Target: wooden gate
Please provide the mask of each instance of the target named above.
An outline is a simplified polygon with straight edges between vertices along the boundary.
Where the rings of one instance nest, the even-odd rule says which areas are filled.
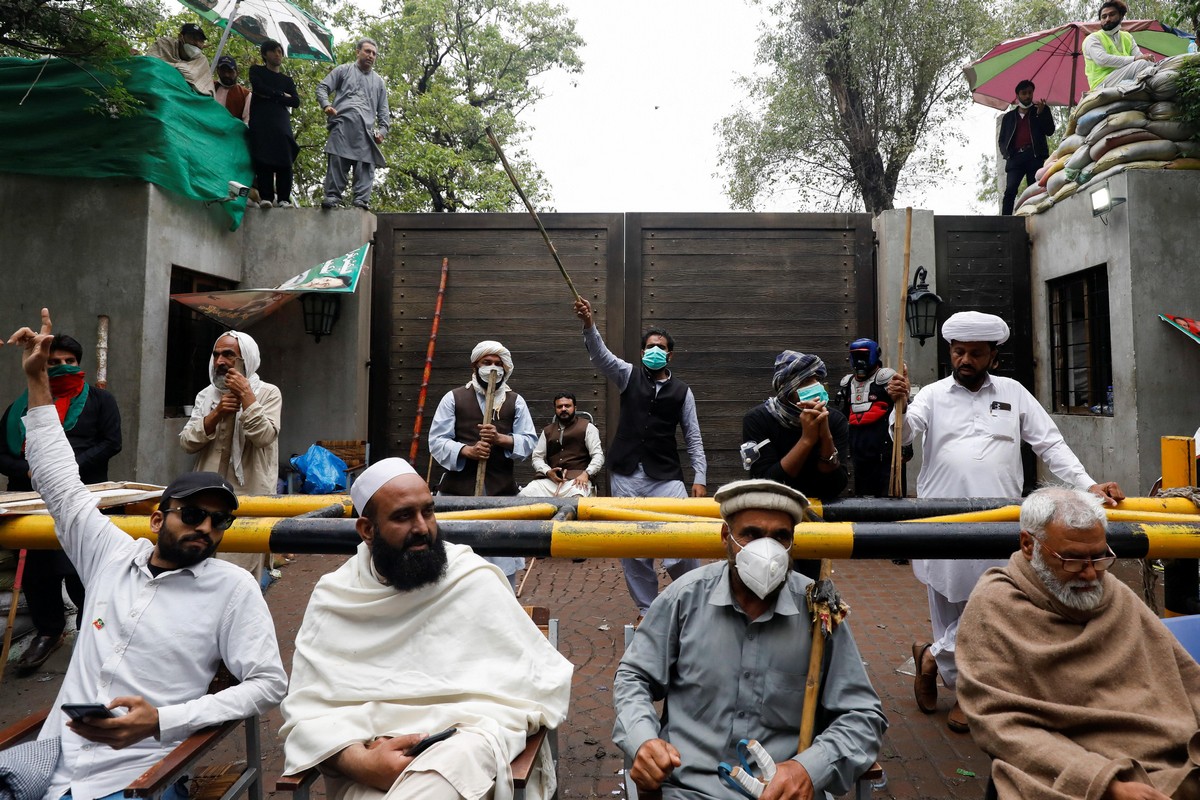
[[[875,336],[873,235],[869,215],[761,214],[548,214],[542,218],[576,287],[596,308],[598,324],[610,349],[628,360],[637,361],[641,330],[652,325],[668,328],[677,343],[671,368],[694,389],[709,466],[709,490],[746,475],[737,460],[742,415],[769,394],[773,359],[781,349],[815,352],[827,361],[832,386],[846,369],[846,344],[858,336]],[[449,257],[448,282],[416,466],[426,471],[428,427],[441,396],[468,381],[470,349],[481,339],[498,339],[513,351],[515,370],[511,384],[528,402],[538,430],[552,420],[552,394],[563,389],[577,394],[580,410],[593,414],[607,448],[616,426],[619,392],[590,366],[568,292],[531,220],[524,214],[380,214],[373,283],[370,426],[373,457],[408,456],[442,260]],[[527,461],[517,467],[519,484],[533,477]],[[681,446],[687,481],[693,478]]]

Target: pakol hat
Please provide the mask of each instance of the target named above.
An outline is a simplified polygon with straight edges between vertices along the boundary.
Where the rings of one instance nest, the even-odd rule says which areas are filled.
[[[719,503],[721,518],[727,522],[731,517],[743,510],[754,509],[783,511],[791,516],[796,525],[803,521],[809,502],[804,494],[781,483],[765,479],[748,479],[730,483],[723,486],[715,493],[714,498]]]

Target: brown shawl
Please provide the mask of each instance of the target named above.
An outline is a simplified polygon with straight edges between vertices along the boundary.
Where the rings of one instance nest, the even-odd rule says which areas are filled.
[[[1200,769],[1200,667],[1129,587],[1110,575],[1104,578],[1104,597],[1098,607],[1085,613],[1064,607],[1045,588],[1026,557],[1018,551],[1005,567],[989,569],[973,592],[961,620],[957,641],[958,697],[978,746],[993,757],[992,774],[1000,798],[1099,800],[1114,779],[1146,782],[1172,796],[1186,779],[1192,785]]]

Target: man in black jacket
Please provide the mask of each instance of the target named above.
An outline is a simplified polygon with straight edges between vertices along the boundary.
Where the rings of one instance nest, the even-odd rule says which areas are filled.
[[[1005,160],[1006,182],[1002,205],[1002,214],[1011,215],[1022,178],[1029,185],[1034,184],[1036,173],[1049,155],[1047,137],[1054,133],[1055,125],[1051,111],[1047,107],[1044,99],[1034,103],[1033,98],[1035,87],[1033,81],[1023,80],[1016,86],[1016,102],[1014,107],[1003,116],[998,142],[1000,152]]]
[[[48,362],[51,389],[59,415],[78,464],[82,481],[86,484],[108,481],[108,461],[122,449],[120,414],[114,397],[107,391],[87,384],[80,366],[83,350],[79,342],[68,335],[56,335],[53,341]],[[62,585],[65,579],[68,593],[77,609],[76,626],[84,603],[84,587],[69,560],[61,550],[30,550],[26,557],[23,587],[37,635],[16,665],[20,674],[28,674],[37,670],[62,643],[65,626],[65,606],[62,596]],[[8,491],[32,491],[28,465],[24,455],[25,431],[22,420],[28,405],[27,392],[8,407],[0,421],[0,471],[8,477]]]

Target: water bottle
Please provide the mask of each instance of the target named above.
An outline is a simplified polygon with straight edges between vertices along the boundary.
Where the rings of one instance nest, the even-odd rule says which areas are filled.
[[[1187,53],[1194,54],[1198,52],[1197,43],[1195,38],[1192,38],[1189,42],[1187,49]]]
[[[1113,386],[1110,384],[1107,388],[1106,399],[1106,403],[1105,407],[1107,415],[1111,416],[1114,412],[1114,395]]]

